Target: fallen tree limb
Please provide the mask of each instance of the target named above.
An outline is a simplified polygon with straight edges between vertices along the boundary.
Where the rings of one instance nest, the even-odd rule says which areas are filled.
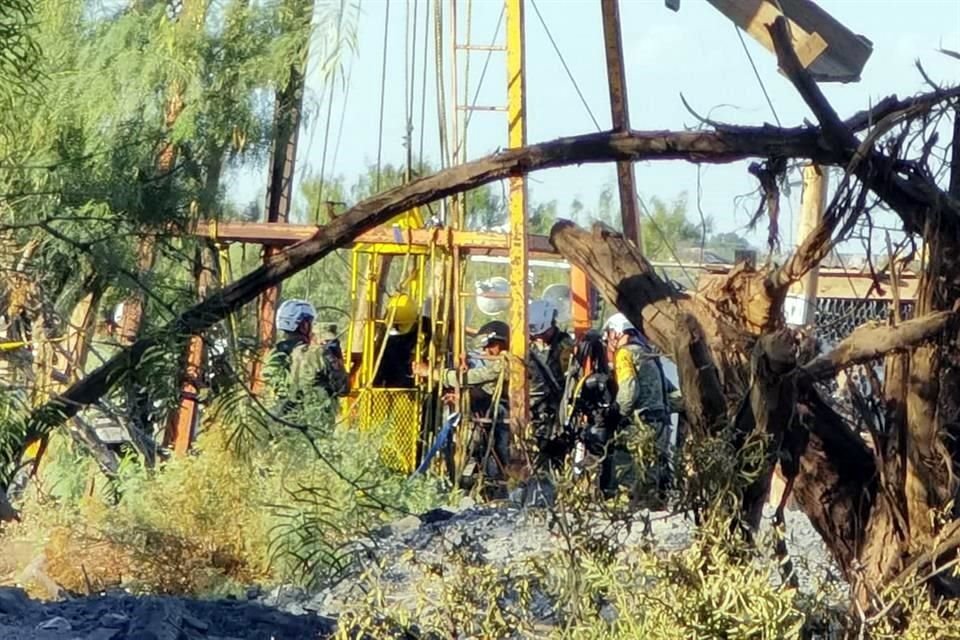
[[[803,367],[804,372],[816,381],[830,378],[843,368],[871,361],[888,353],[905,349],[930,339],[941,333],[955,316],[954,312],[942,311],[904,322],[894,327],[876,324],[867,324],[859,326],[833,350],[814,359]]]
[[[616,161],[681,160],[697,163],[728,163],[751,157],[777,157],[804,158],[822,165],[843,164],[848,158],[825,144],[819,129],[812,127],[781,128],[765,127],[728,127],[712,132],[607,132],[571,137],[502,152],[428,176],[365,200],[317,231],[314,236],[283,251],[268,262],[202,303],[188,309],[164,330],[192,336],[203,331],[255,298],[263,291],[313,264],[334,250],[346,245],[359,234],[387,221],[404,211],[508,177],[545,169],[578,164]],[[25,435],[29,438],[37,437],[76,414],[79,409],[96,401],[111,388],[119,372],[137,364],[145,351],[157,343],[155,337],[145,337],[116,355],[92,373],[34,411]],[[916,209],[931,206],[928,190],[915,190],[909,194],[896,193],[900,200],[890,206]],[[8,470],[13,460],[0,460]],[[21,449],[22,443],[13,442],[13,450]],[[10,478],[0,477],[3,487]]]

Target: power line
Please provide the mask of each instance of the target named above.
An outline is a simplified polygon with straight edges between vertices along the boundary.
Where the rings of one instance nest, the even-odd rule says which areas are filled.
[[[760,75],[757,67],[742,35],[740,28],[734,24],[735,30],[752,69],[756,79],[778,125],[782,127],[782,125],[776,110],[763,81]]]
[[[542,16],[535,0],[530,1],[538,18],[545,31],[548,38],[558,56],[561,63],[576,91],[583,105],[598,131],[603,131],[592,111],[565,60],[543,17]]]
[[[386,0],[384,25],[383,48],[381,80],[378,144],[376,179],[376,192],[380,192],[381,176],[381,166],[385,99],[385,87],[387,60],[387,51],[389,27],[390,0]]]

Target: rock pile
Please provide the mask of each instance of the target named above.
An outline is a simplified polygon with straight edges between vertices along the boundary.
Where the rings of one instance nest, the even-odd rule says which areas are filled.
[[[33,601],[19,588],[0,588],[0,637],[4,640],[298,640],[327,637],[335,627],[332,620],[316,616],[297,616],[251,601],[228,600],[205,601],[168,597],[137,597],[124,593],[108,593],[98,596],[45,603]]]

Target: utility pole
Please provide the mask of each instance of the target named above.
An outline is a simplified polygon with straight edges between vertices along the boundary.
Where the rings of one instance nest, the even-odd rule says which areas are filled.
[[[601,0],[601,6],[613,130],[626,132],[630,130],[627,94],[620,25],[618,0]],[[624,236],[635,243],[642,254],[643,246],[636,194],[636,185],[632,161],[621,161],[616,163],[623,230]]]
[[[798,222],[797,243],[801,243],[815,230],[822,219],[826,204],[828,185],[825,169],[813,164],[807,164],[803,170],[803,185],[801,201],[801,214]],[[784,306],[784,313],[787,324],[800,327],[811,326],[815,323],[815,317],[819,271],[819,267],[815,266],[799,281],[791,285]]]
[[[266,201],[266,215],[268,223],[288,222],[291,203],[295,161],[301,120],[309,38],[307,34],[303,40],[298,58],[291,63],[289,79],[285,87],[277,93],[274,119],[275,135],[272,149]],[[276,334],[275,327],[277,304],[280,294],[280,286],[269,288],[260,297],[258,307],[258,346],[260,351],[251,368],[251,383],[254,393],[261,391],[263,363],[273,346]],[[298,12],[308,30],[312,15],[312,0],[287,0],[288,7]],[[263,258],[265,265],[280,249],[269,246],[264,249]]]

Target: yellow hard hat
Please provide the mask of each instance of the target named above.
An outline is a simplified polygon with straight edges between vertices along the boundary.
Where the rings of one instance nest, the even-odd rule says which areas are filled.
[[[398,334],[406,334],[412,329],[417,320],[418,312],[418,306],[412,298],[407,294],[395,294],[389,298],[387,305],[387,319],[393,312],[393,323],[391,327],[391,332]]]

